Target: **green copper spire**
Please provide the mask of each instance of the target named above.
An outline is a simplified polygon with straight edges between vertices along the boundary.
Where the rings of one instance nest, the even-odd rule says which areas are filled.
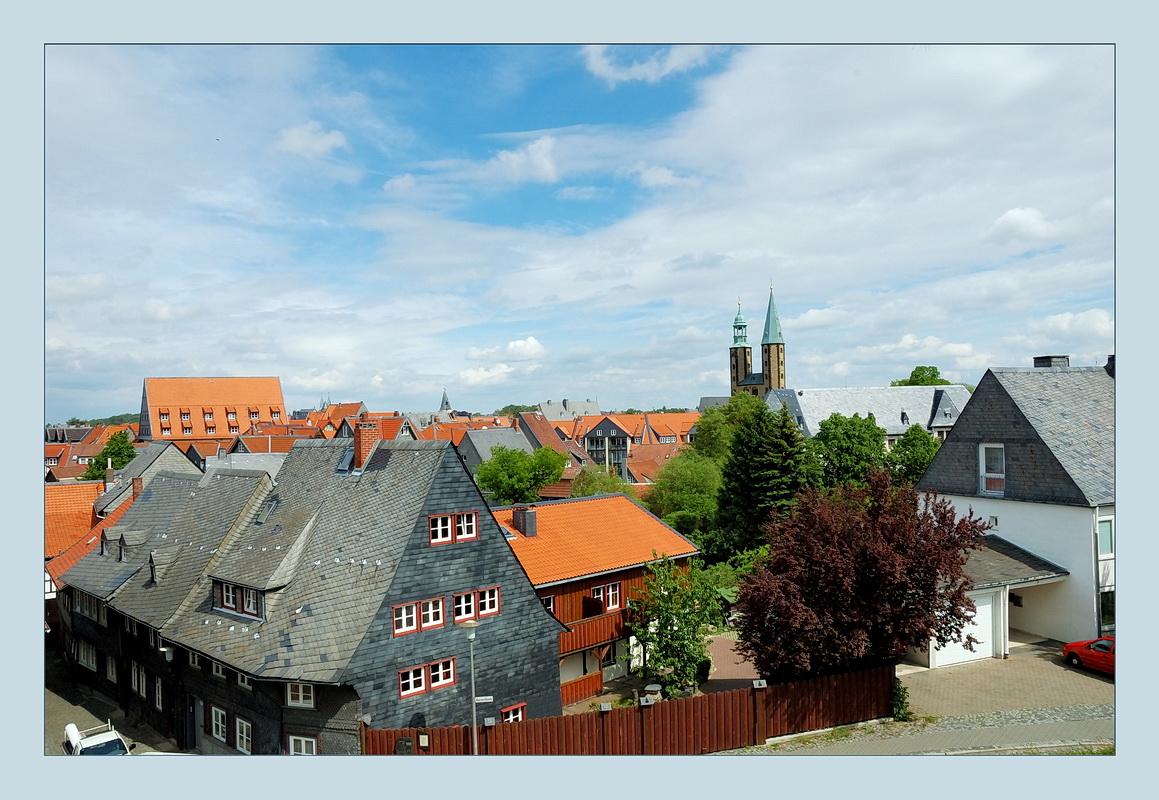
[[[784,340],[773,296],[772,287],[770,287],[770,293],[764,331],[763,335],[762,344],[784,344]]]
[[[738,312],[733,323],[734,340],[733,347],[744,346],[748,346],[747,339],[747,323],[740,311],[740,302],[738,299]]]

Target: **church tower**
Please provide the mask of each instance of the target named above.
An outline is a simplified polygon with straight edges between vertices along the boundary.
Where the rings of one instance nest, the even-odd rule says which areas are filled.
[[[734,340],[730,350],[730,394],[736,394],[741,391],[740,386],[750,375],[752,371],[752,351],[747,341],[747,323],[740,310],[740,303],[738,300],[738,311],[733,323],[733,330]]]
[[[769,301],[761,347],[761,355],[763,371],[763,381],[765,394],[774,389],[786,389],[785,361],[785,345],[771,287],[770,288]]]

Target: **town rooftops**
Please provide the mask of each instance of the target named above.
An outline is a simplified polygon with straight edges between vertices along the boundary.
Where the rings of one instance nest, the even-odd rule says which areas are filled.
[[[695,545],[623,494],[616,494],[536,503],[530,506],[511,506],[493,510],[495,518],[508,533],[508,542],[534,585],[538,587],[640,566],[664,556],[675,558],[693,556],[699,552]],[[521,532],[516,521],[517,515],[525,520],[529,514],[533,519],[534,536]],[[524,521],[523,529],[529,533],[531,529]]]
[[[806,436],[812,437],[818,432],[820,423],[834,413],[850,418],[857,414],[863,418],[872,413],[877,425],[885,430],[888,436],[899,436],[915,423],[927,429],[953,426],[971,396],[965,385],[858,387],[818,389],[773,389],[766,400],[774,408],[778,405],[786,406]]]

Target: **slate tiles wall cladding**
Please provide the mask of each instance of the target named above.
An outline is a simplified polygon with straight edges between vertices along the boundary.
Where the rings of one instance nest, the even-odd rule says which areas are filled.
[[[528,717],[561,714],[558,673],[557,635],[563,628],[545,610],[473,482],[449,447],[430,489],[425,506],[415,522],[395,578],[346,675],[358,688],[373,727],[469,724],[471,714],[469,629],[453,624],[453,595],[498,586],[500,590],[500,614],[483,617],[476,631],[475,653],[477,694],[494,696],[495,702],[477,707],[480,724],[485,716],[499,717],[499,709],[526,702]],[[392,630],[393,605],[437,598],[444,599],[444,627],[394,637]],[[456,672],[454,685],[403,698],[399,696],[398,671],[454,657]],[[429,544],[427,519],[429,515],[475,511],[478,515],[478,539],[433,546]]]

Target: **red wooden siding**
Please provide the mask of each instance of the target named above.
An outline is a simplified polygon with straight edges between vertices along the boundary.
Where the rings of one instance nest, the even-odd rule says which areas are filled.
[[[624,612],[617,611],[577,622],[567,623],[572,631],[559,633],[559,652],[561,656],[626,637],[624,622]]]
[[[767,738],[888,717],[890,713],[894,668],[889,664],[859,672],[782,684],[760,689],[752,688],[666,701],[647,706],[623,707],[577,715],[536,719],[479,728],[479,754],[606,755],[666,755],[710,753],[764,743]],[[430,736],[430,747],[424,750],[417,745],[419,729],[373,730],[362,728],[363,754],[393,754],[399,739],[411,737],[416,754],[471,754],[472,746],[469,727],[425,729]]]
[[[561,684],[561,697],[563,706],[567,706],[599,694],[603,687],[602,670],[598,670],[580,678],[570,681]]]

